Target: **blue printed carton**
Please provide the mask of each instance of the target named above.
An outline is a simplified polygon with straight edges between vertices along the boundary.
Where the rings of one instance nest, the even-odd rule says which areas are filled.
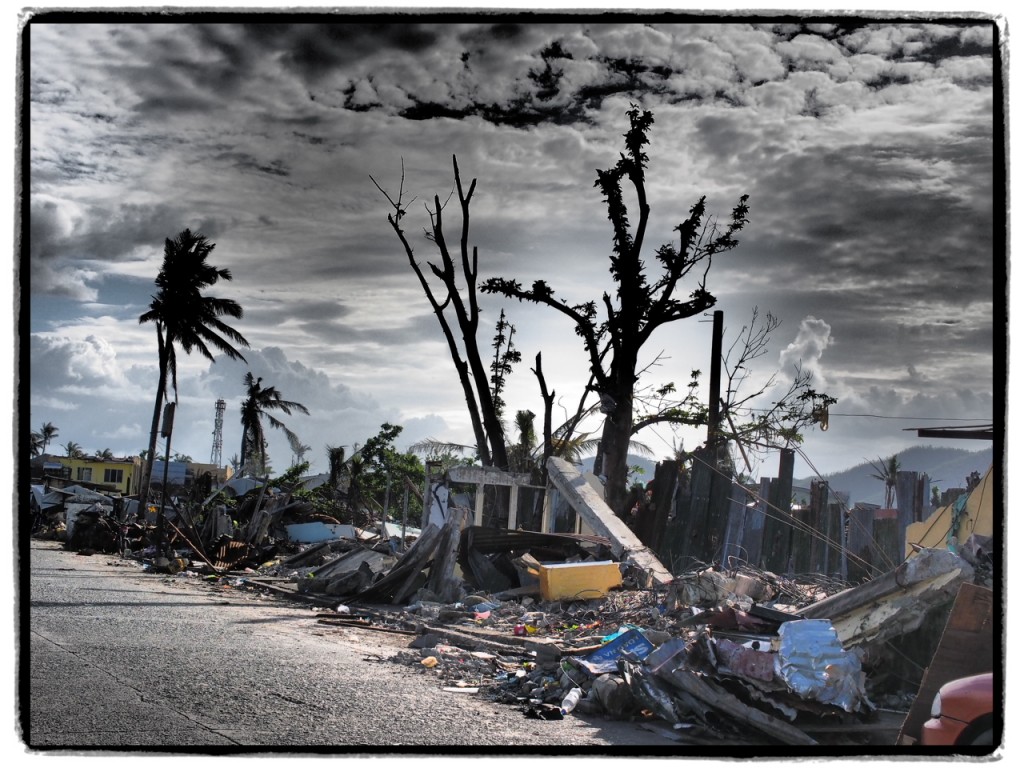
[[[577,663],[593,675],[597,675],[617,671],[617,661],[621,656],[632,660],[642,660],[654,650],[654,646],[639,629],[629,629],[586,656],[582,658],[573,658]]]

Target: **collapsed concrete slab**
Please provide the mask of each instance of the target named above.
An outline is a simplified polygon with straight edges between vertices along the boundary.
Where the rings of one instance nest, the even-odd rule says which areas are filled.
[[[970,564],[954,553],[943,549],[922,549],[885,575],[802,608],[803,617],[809,619],[830,619],[844,647],[884,642],[917,629],[930,609],[954,600],[961,584],[972,581],[974,572]]]
[[[609,539],[613,555],[621,561],[631,563],[644,571],[655,584],[666,585],[672,582],[673,576],[663,565],[655,554],[641,542],[622,520],[618,518],[596,490],[591,487],[573,465],[559,457],[550,457],[548,463],[549,481],[563,496],[574,510],[596,534]]]

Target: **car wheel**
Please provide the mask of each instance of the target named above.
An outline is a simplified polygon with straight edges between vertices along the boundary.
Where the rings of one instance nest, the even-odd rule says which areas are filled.
[[[993,729],[990,727],[972,738],[969,743],[973,746],[993,746]]]

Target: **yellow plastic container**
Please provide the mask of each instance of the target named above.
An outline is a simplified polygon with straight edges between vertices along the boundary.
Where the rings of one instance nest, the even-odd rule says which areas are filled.
[[[540,583],[541,597],[545,600],[586,600],[605,596],[610,588],[621,586],[622,579],[618,563],[609,561],[599,562],[540,564]]]

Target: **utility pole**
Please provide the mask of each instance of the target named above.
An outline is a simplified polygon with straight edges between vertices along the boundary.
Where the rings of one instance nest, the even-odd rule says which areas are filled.
[[[717,451],[716,444],[718,440],[720,413],[721,366],[724,313],[720,309],[713,312],[713,334],[709,384],[710,388],[709,397],[709,416],[707,436],[707,446],[712,452],[712,456],[717,457]]]

